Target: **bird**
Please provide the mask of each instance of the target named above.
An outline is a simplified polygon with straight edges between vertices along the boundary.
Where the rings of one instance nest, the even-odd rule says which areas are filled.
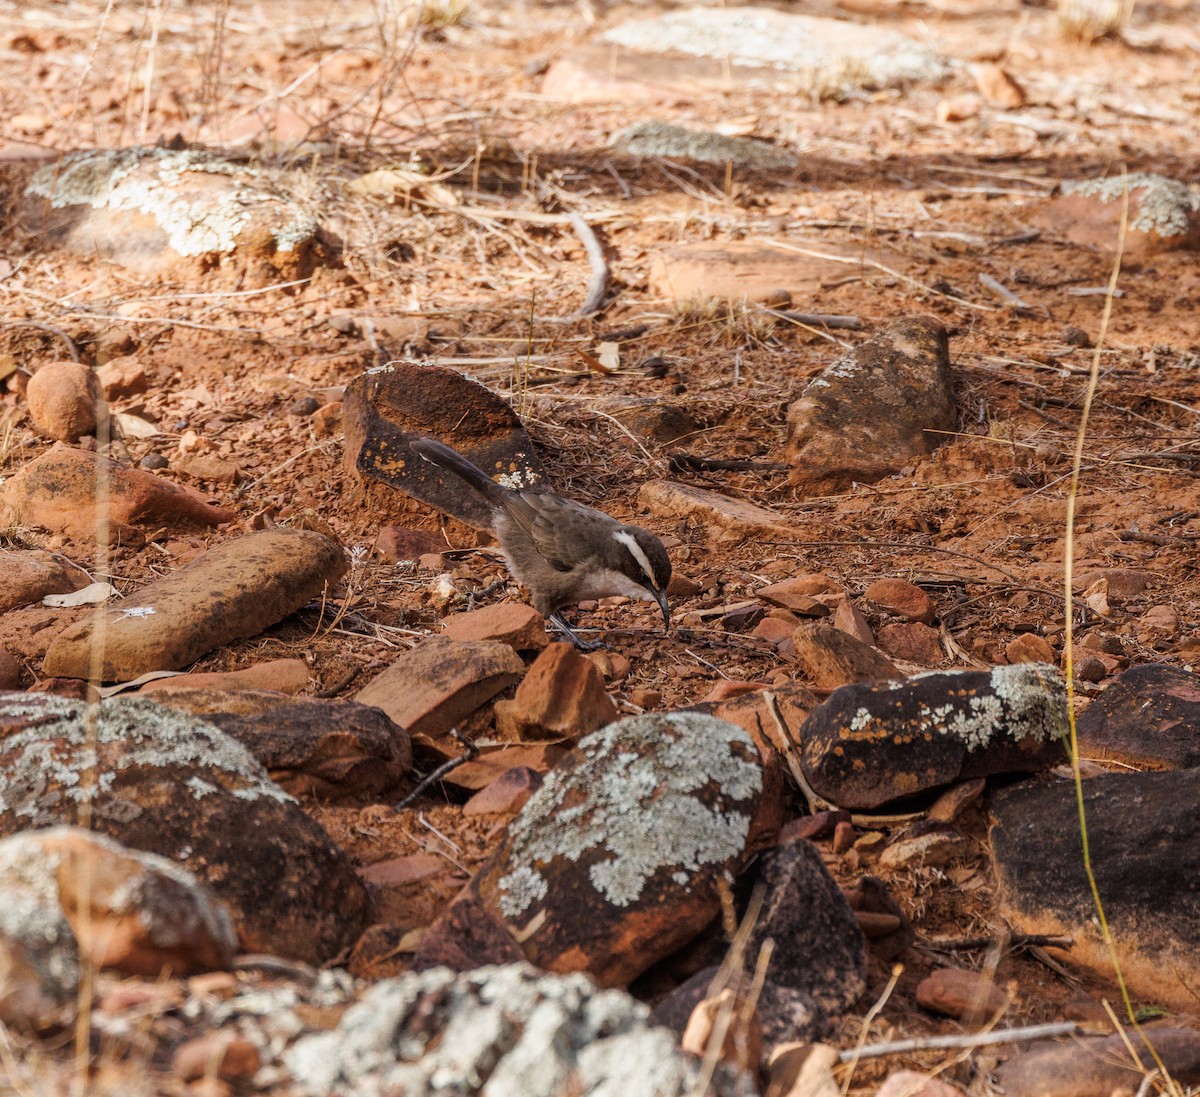
[[[670,629],[670,612],[667,591],[673,569],[662,540],[645,528],[620,522],[601,511],[542,488],[513,489],[500,484],[451,447],[431,438],[420,438],[410,443],[410,451],[462,480],[489,505],[493,527],[509,573],[528,589],[534,608],[557,627],[579,650],[594,650],[604,645],[583,640],[562,615],[562,608],[584,600],[616,595],[656,602],[661,610],[665,631]]]

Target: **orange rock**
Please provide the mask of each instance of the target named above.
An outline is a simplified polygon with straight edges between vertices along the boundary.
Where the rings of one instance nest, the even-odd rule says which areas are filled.
[[[850,599],[846,598],[842,600],[835,606],[833,614],[833,625],[858,640],[869,645],[875,646],[875,638],[866,619]]]
[[[777,512],[703,488],[667,481],[648,481],[641,486],[638,497],[639,504],[655,515],[668,518],[695,518],[710,542],[739,541],[756,534],[769,532],[787,534],[791,532],[786,517]]]
[[[134,355],[121,355],[110,359],[96,370],[96,376],[106,398],[111,401],[145,393],[149,387],[149,380],[145,366],[140,358]]]
[[[769,683],[761,681],[754,682],[720,679],[713,686],[708,693],[702,698],[700,702],[719,702],[759,691],[769,687]]]
[[[185,673],[151,681],[142,686],[139,692],[144,694],[165,690],[169,691],[211,689],[216,690],[267,690],[292,695],[301,693],[308,685],[310,671],[303,659],[278,659],[255,664],[237,671]]]
[[[990,63],[973,66],[972,71],[977,87],[984,100],[991,105],[1007,109],[1014,109],[1024,105],[1026,98],[1023,88],[1009,72],[999,64]]]
[[[443,622],[443,636],[458,641],[494,640],[508,644],[516,651],[542,650],[549,642],[543,617],[532,607],[523,603],[500,603],[478,609],[450,615]]]
[[[348,570],[340,545],[317,533],[281,527],[249,533],[211,549],[181,569],[133,592],[127,600],[107,609],[104,625],[104,656],[98,668],[105,681],[128,681],[150,671],[178,669],[226,642],[255,635],[300,608]],[[43,665],[46,675],[85,678],[92,674],[95,619],[90,616],[61,632],[49,646]]]
[[[212,1075],[226,1079],[242,1079],[251,1077],[261,1067],[261,1056],[256,1046],[247,1039],[229,1032],[212,1032],[183,1043],[175,1052],[172,1065],[176,1073],[185,1080],[190,1081]]]
[[[936,116],[939,123],[957,122],[962,121],[975,117],[980,113],[981,105],[979,97],[971,93],[959,96],[940,100],[937,106]]]
[[[377,676],[354,696],[357,702],[379,708],[412,734],[441,735],[520,679],[525,670],[524,665],[509,645],[493,641],[457,642],[440,637],[431,637],[422,641]]]
[[[801,625],[794,631],[795,658],[810,683],[818,688],[833,689],[855,682],[897,679],[903,677],[895,665],[877,649],[862,643],[849,634],[826,624]]]
[[[98,518],[102,515],[115,535],[129,527],[129,534],[136,535],[132,527],[140,524],[156,526],[182,524],[219,525],[233,520],[236,513],[210,504],[202,495],[142,470],[124,468],[85,450],[56,446],[8,478],[0,492],[0,511],[10,521],[90,540],[95,537]],[[108,494],[98,498],[97,486],[102,474],[108,485]]]
[[[1010,664],[1021,663],[1056,663],[1056,655],[1049,642],[1035,633],[1023,633],[1006,644],[1005,653]]]
[[[938,631],[928,625],[917,622],[893,622],[882,627],[878,633],[878,646],[892,658],[926,667],[935,666],[945,658]]]
[[[497,731],[503,736],[520,740],[531,738],[568,738],[588,733],[616,719],[617,709],[605,691],[603,677],[594,663],[567,643],[557,642],[548,647],[531,666],[511,701],[498,701],[495,706]]]
[[[17,834],[0,842],[0,872],[9,887],[16,881],[37,887],[47,900],[57,901],[67,918],[83,953],[97,968],[111,968],[130,974],[157,976],[166,971],[182,973],[225,967],[231,963],[238,943],[227,912],[206,887],[172,862],[152,854],[128,850],[110,838],[81,829],[65,827]]]
[[[942,968],[933,972],[918,985],[916,996],[918,1003],[931,1011],[965,1020],[969,1024],[991,1019],[994,1014],[1008,1005],[1010,997],[989,978],[975,971],[956,968]]]
[[[890,1074],[876,1093],[874,1097],[964,1097],[962,1090],[937,1078],[911,1070],[901,1070]]]
[[[502,774],[472,797],[463,807],[464,815],[471,816],[494,814],[515,814],[542,785],[544,779],[537,771],[525,766],[515,766]]]
[[[3,558],[4,580],[0,595],[0,613],[41,600],[47,594],[72,592],[87,585],[88,579],[82,569],[70,567],[58,555],[39,549],[7,550]]]
[[[929,595],[919,587],[914,584],[902,579],[891,578],[878,580],[870,585],[865,592],[866,599],[882,609],[900,616],[907,620],[929,624],[935,613],[935,607]]]
[[[38,430],[60,442],[75,443],[83,436],[94,435],[98,425],[108,414],[96,374],[88,366],[71,361],[49,362],[34,373],[27,386],[26,397],[30,417]]]

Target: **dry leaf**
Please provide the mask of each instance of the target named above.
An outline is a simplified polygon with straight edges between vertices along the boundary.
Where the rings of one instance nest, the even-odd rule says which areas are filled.
[[[94,583],[77,591],[66,594],[50,594],[45,596],[42,601],[43,605],[53,608],[70,608],[85,605],[99,604],[118,593],[115,587],[107,583]]]
[[[452,207],[459,205],[459,197],[455,191],[442,185],[435,179],[416,171],[397,168],[389,168],[369,172],[350,182],[346,188],[349,193],[367,197],[381,198],[393,201],[404,196],[433,206]]]
[[[112,414],[113,421],[117,424],[123,436],[133,438],[149,438],[163,433],[157,425],[139,416],[126,412],[116,412]]]

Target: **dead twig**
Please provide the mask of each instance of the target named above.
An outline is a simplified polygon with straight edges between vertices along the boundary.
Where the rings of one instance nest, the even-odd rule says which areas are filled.
[[[394,805],[394,810],[398,812],[406,808],[429,787],[459,766],[474,759],[479,754],[479,748],[475,743],[460,736],[456,729],[451,729],[451,735],[465,747],[465,753],[457,758],[451,758],[437,767],[417,784],[410,793]]]
[[[918,942],[918,947],[942,951],[965,951],[988,948],[996,943],[996,938],[989,936],[977,936],[955,939],[930,939]],[[1012,950],[1023,947],[1039,947],[1046,946],[1064,949],[1068,949],[1074,946],[1074,939],[1062,935],[1042,934],[1012,934],[1008,944]]]
[[[599,241],[594,231],[580,213],[572,212],[568,221],[584,246],[592,273],[584,301],[572,318],[581,320],[599,312],[608,288],[610,272]]]
[[[861,330],[864,326],[862,319],[855,315],[822,314],[802,312],[786,309],[774,309],[768,308],[764,310],[771,315],[805,325],[820,326],[832,329]]]
[[[864,1046],[858,1049],[842,1051],[838,1059],[843,1062],[865,1058],[907,1053],[926,1050],[970,1048],[1069,1035],[1080,1033],[1080,1025],[1075,1022],[1055,1022],[983,1033],[915,1038]]]

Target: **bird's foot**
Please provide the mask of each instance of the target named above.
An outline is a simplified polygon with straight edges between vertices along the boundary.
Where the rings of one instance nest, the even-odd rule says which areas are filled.
[[[577,649],[585,653],[604,649],[605,645],[601,640],[589,641],[581,637],[559,612],[550,614],[548,619]]]

